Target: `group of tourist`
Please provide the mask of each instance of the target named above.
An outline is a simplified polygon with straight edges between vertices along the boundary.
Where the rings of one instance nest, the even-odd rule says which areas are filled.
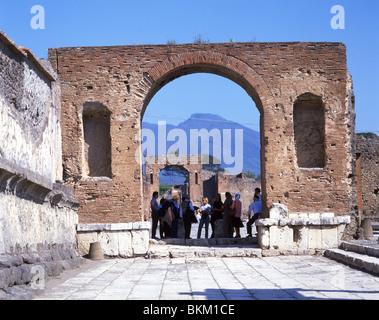
[[[152,238],[156,238],[156,234],[159,221],[159,227],[160,239],[166,238],[177,238],[178,232],[178,224],[180,220],[184,223],[185,239],[190,239],[191,229],[192,223],[199,222],[197,238],[201,237],[202,228],[205,227],[205,238],[208,238],[208,234],[209,224],[211,224],[212,232],[211,238],[215,237],[216,223],[217,220],[222,220],[223,237],[227,238],[232,238],[235,230],[236,238],[241,238],[240,229],[243,225],[241,218],[242,208],[242,204],[240,200],[240,194],[236,193],[234,201],[232,196],[229,191],[225,193],[225,200],[223,203],[219,193],[211,205],[206,197],[202,198],[202,204],[198,207],[194,206],[188,197],[183,197],[180,205],[178,205],[178,196],[169,194],[161,199],[158,205],[158,192],[154,191],[151,202],[152,224]],[[248,215],[249,220],[246,225],[247,231],[247,237],[252,237],[252,226],[257,219],[261,216],[262,209],[260,189],[256,187],[254,197],[254,202],[249,206]]]
[[[195,215],[195,211],[199,208],[194,207],[189,197],[182,197],[182,203],[178,206],[178,195],[173,196],[169,193],[165,199],[163,196],[158,205],[158,192],[155,191],[151,200],[152,224],[152,238],[156,238],[156,233],[159,221],[159,228],[160,238],[177,238],[179,220],[183,222],[185,230],[185,238],[189,238],[192,223],[197,222]]]

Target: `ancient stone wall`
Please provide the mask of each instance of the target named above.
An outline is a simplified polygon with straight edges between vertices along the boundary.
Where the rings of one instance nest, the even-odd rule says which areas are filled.
[[[188,192],[194,205],[199,206],[202,204],[201,200],[203,196],[203,173],[201,161],[201,157],[198,156],[198,160],[197,163],[191,163],[189,156],[181,157],[180,161],[174,159],[176,155],[169,155],[173,157],[171,162],[169,157],[163,161],[159,161],[159,157],[146,157],[147,161],[145,168],[145,173],[143,176],[143,204],[144,220],[147,220],[151,216],[150,203],[154,191],[159,191],[159,176],[161,171],[168,166],[174,165],[174,163],[184,169],[188,174]]]
[[[1,71],[0,94],[1,103],[4,107],[0,108],[0,133],[2,140],[0,151],[2,165],[14,170],[31,178],[35,174],[47,184],[51,184],[62,178],[61,151],[61,135],[59,123],[60,117],[60,87],[48,70],[48,61],[36,63],[27,57],[32,55],[31,51],[17,49],[18,47],[8,45],[5,36],[0,36],[4,41],[0,41],[1,58],[0,63]]]
[[[357,152],[361,153],[362,181],[362,187],[363,207],[364,213],[369,215],[375,214],[379,214],[379,137],[367,138],[363,136],[358,135],[356,143]]]
[[[222,173],[217,173],[217,183],[218,191],[221,195],[223,202],[225,199],[225,192],[230,192],[234,199],[235,194],[239,193],[241,197],[240,198],[242,205],[242,218],[247,218],[247,214],[249,206],[254,200],[254,194],[255,188],[261,188],[261,182],[252,178],[247,178],[244,173],[234,176],[226,175]]]
[[[352,147],[351,131],[354,111],[349,92],[350,79],[346,66],[346,47],[340,43],[317,43],[297,42],[293,43],[244,43],[222,44],[146,45],[132,46],[59,48],[49,49],[49,59],[62,80],[62,110],[63,156],[64,175],[66,183],[75,187],[75,195],[80,201],[79,218],[81,222],[127,222],[143,220],[142,191],[142,174],[139,151],[141,132],[141,120],[151,98],[167,83],[178,77],[197,72],[207,72],[226,77],[240,85],[252,98],[261,114],[261,138],[262,188],[264,215],[268,216],[269,209],[273,203],[285,204],[291,212],[328,212],[338,215],[350,214],[353,207],[354,161],[351,155]],[[111,177],[88,180],[85,175],[86,161],[84,153],[83,106],[89,102],[103,104],[110,112],[111,159]],[[306,132],[300,130],[299,139],[295,139],[296,122],[301,127],[310,125],[293,114],[295,109],[305,103],[312,109],[316,101],[317,121],[311,125],[321,132],[310,141],[305,140]],[[310,162],[312,155],[307,155],[305,166],[299,159],[304,143],[313,143],[322,153],[315,163]]]
[[[76,225],[79,219],[75,210],[79,204],[74,198],[73,190],[62,185],[61,135],[60,126],[60,85],[56,74],[47,61],[41,61],[34,57],[30,50],[19,47],[0,31],[0,202],[0,289],[5,289],[15,284],[22,284],[30,282],[33,276],[32,269],[37,265],[42,266],[43,272],[40,276],[56,275],[64,269],[76,266],[79,260],[76,251]]]

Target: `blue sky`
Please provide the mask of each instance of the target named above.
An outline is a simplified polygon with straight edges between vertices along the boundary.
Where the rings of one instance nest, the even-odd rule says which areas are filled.
[[[287,0],[262,0],[226,1],[222,0],[182,1],[161,1],[81,0],[0,0],[0,29],[19,45],[30,48],[38,58],[46,58],[48,47],[117,45],[130,44],[164,44],[171,40],[177,43],[191,43],[198,34],[210,42],[249,41],[269,42],[282,41],[333,41],[345,43],[347,47],[348,67],[353,77],[356,97],[357,131],[376,131],[379,135],[379,104],[376,96],[379,86],[379,0]],[[196,74],[180,78],[169,84],[157,93],[148,107],[145,120],[150,122],[163,119],[153,115],[171,115],[168,122],[176,123],[181,121],[192,113],[199,112],[219,113],[223,117],[245,124],[254,129],[258,129],[259,115],[252,101],[241,88],[229,80],[212,75]],[[45,10],[45,30],[32,30],[30,23],[34,15],[30,12],[33,5],[42,5]],[[333,5],[342,5],[345,10],[345,30],[335,30],[331,28],[330,22],[334,15],[330,12]]]

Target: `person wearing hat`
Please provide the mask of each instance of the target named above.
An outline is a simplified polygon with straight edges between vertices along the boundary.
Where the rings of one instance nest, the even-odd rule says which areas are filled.
[[[235,238],[240,238],[240,228],[243,227],[243,224],[241,220],[241,214],[242,204],[240,200],[240,195],[238,192],[235,196],[235,199],[232,204],[231,209],[234,209],[234,215],[232,218],[232,225],[235,229],[236,234]]]

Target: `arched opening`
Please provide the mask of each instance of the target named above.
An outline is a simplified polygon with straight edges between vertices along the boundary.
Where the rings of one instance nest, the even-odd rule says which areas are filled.
[[[179,196],[189,196],[189,175],[188,171],[181,166],[167,166],[161,170],[159,174],[159,193],[161,197],[167,192],[173,189],[178,192]]]
[[[200,63],[196,64],[192,64],[186,65],[169,70],[162,76],[154,82],[149,74],[145,74],[142,83],[146,83],[146,85],[149,89],[144,100],[141,113],[141,119],[143,118],[147,107],[152,99],[156,94],[160,90],[169,83],[176,79],[186,75],[197,74],[199,73],[217,75],[230,80],[244,89],[245,93],[251,97],[262,116],[263,114],[263,107],[261,99],[253,85],[247,80],[249,70],[247,66],[243,66],[242,74],[226,67],[214,64]],[[258,86],[262,87],[266,84],[257,82]],[[254,74],[250,76],[260,77]],[[174,61],[172,65],[175,65]]]
[[[189,72],[171,74],[168,78],[172,78],[168,84],[168,79],[162,81],[155,95],[149,100],[149,104],[144,108],[142,123],[142,156],[162,155],[162,150],[167,156],[164,161],[173,155],[187,155],[197,157],[201,154],[202,164],[200,172],[190,169],[189,190],[195,185],[201,185],[201,193],[195,198],[191,193],[191,200],[198,199],[193,205],[200,206],[201,197],[208,197],[210,202],[214,200],[217,193],[221,193],[223,201],[225,192],[240,193],[243,206],[243,219],[247,219],[247,213],[249,206],[253,201],[254,189],[261,186],[262,169],[261,162],[261,104],[259,99],[259,109],[252,97],[257,98],[254,90],[246,91],[249,87],[246,82],[225,72],[206,72],[199,66]],[[159,175],[159,190],[161,195],[163,190],[162,175],[163,169]],[[159,123],[166,123],[165,130],[160,130]],[[172,187],[172,183],[165,183],[165,191]],[[145,198],[151,197],[152,189],[145,193]],[[151,137],[155,137],[155,143],[147,143]],[[209,66],[204,69],[210,71],[217,70]],[[158,150],[161,145],[165,143],[165,148]],[[197,142],[196,148],[190,144]],[[144,173],[152,175],[148,169]],[[154,157],[155,162],[160,157]],[[162,165],[159,161],[155,165]],[[144,181],[150,180],[145,177]],[[164,136],[159,135],[163,132]]]
[[[272,205],[280,202],[288,208],[288,216],[316,210],[324,221],[322,213],[332,214],[336,217],[352,212],[354,180],[351,151],[352,147],[354,107],[346,101],[346,89],[351,96],[351,79],[346,68],[346,47],[339,43],[262,43],[154,45],[103,47],[55,48],[49,51],[49,58],[62,83],[62,146],[63,164],[67,185],[74,187],[77,199],[82,203],[78,212],[82,223],[98,222],[111,223],[137,222],[143,219],[141,153],[141,123],[151,101],[173,80],[203,72],[224,77],[239,85],[254,101],[260,113],[261,168],[262,184],[262,218],[285,217]],[[99,184],[97,179],[90,179],[82,184],[83,152],[83,139],[80,109],[86,101],[101,101],[111,110],[112,180]],[[322,98],[325,136],[324,147],[324,169],[317,170],[322,164],[298,165],[295,148],[293,106],[289,101],[295,101],[298,95],[305,92],[313,92]],[[275,248],[273,243],[266,245],[268,240],[282,236],[270,231],[271,225],[261,232],[262,248]],[[306,240],[313,238],[321,239],[320,232],[316,234],[304,224],[305,228],[299,231],[311,231],[307,239],[302,232],[297,238]],[[325,63],[316,57],[332,55],[336,66],[325,69]],[[150,185],[154,185],[159,179],[155,170],[146,170],[150,175]],[[322,78],[315,70],[325,70]],[[280,224],[277,231],[288,230]],[[297,71],[312,70],[308,75]],[[294,108],[300,108],[304,101],[300,101]],[[178,141],[180,136],[172,134]],[[198,181],[202,181],[199,172]]]

